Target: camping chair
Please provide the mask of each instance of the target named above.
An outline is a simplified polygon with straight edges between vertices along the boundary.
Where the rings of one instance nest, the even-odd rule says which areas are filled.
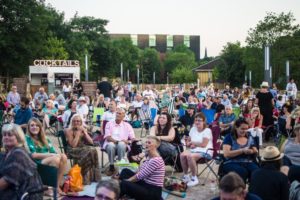
[[[183,152],[183,144],[181,142],[181,135],[179,131],[177,130],[176,129],[178,129],[174,127],[175,129],[175,138],[174,138],[173,142],[170,143],[175,147],[176,151],[176,155],[174,156],[172,156],[170,155],[163,158],[166,166],[167,165],[168,165],[172,167],[172,171],[171,175],[173,176],[175,170],[179,172],[182,172],[182,169],[180,159],[180,153]]]
[[[58,170],[57,168],[52,166],[46,165],[39,163],[37,163],[37,169],[40,176],[42,180],[42,183],[47,186],[51,186],[47,189],[52,188],[53,190],[53,196],[54,200],[57,200],[57,186],[58,188],[57,182],[58,182],[57,178]]]
[[[286,139],[292,137],[292,130],[286,129],[286,119],[282,118],[283,117],[278,117],[278,121],[276,122],[275,123],[274,127],[276,134],[274,137],[274,141],[276,146],[280,149],[282,144],[283,144]]]
[[[219,164],[221,160],[222,160],[220,156],[221,154],[221,145],[222,141],[219,139],[221,130],[220,130],[219,126],[215,125],[211,125],[212,134],[213,142],[213,148],[208,149],[206,153],[208,153],[208,151],[213,151],[213,154],[212,158],[201,158],[197,161],[197,165],[201,164],[203,165],[204,164],[205,166],[203,170],[199,173],[196,174],[199,176],[200,176],[205,172],[208,170],[207,175],[205,179],[202,184],[204,186],[211,172],[216,178],[216,180],[219,180],[218,175],[215,171],[214,168],[215,165]],[[198,165],[197,167],[197,172],[198,170]]]
[[[105,137],[104,139],[105,133],[105,128],[108,122],[107,120],[103,120],[103,134],[98,135],[98,137],[93,141],[99,143],[101,154],[101,168],[103,173],[105,170],[109,165],[109,161],[107,161],[104,165],[104,151],[106,154],[106,149],[104,147]]]
[[[207,109],[203,108],[202,110],[201,108],[201,112],[205,115],[207,124],[211,124],[214,120],[214,117],[216,110],[212,109]]]
[[[172,116],[173,116],[174,106],[174,98],[171,98],[168,105],[168,113]]]
[[[175,156],[171,156],[171,155],[164,158],[163,158],[165,165],[168,165],[172,167],[172,171],[171,176],[173,176],[175,170],[178,171],[179,171],[181,170],[177,168],[176,165],[180,164],[180,168],[181,167],[180,160],[180,155],[181,151],[180,149],[181,145],[173,143],[172,144],[174,147],[175,145],[176,151],[177,152]]]
[[[241,111],[240,107],[233,107],[232,109],[235,116],[235,119],[238,119],[241,113]]]
[[[69,156],[67,151],[68,145],[64,131],[65,130],[61,130],[59,131],[58,131],[57,135],[59,148],[61,152],[62,153],[66,154],[68,158],[70,161],[71,167],[73,164],[73,159]]]
[[[150,110],[144,111],[140,108],[138,109],[139,121],[140,119],[142,124],[141,128],[141,132],[140,136],[141,138],[145,136],[146,137],[149,133],[150,126],[151,120],[151,115]],[[143,135],[143,131],[145,128],[145,135]]]
[[[103,120],[103,131],[102,135],[99,135],[98,137],[98,141],[100,146],[101,154],[101,167],[102,169],[106,168],[109,164],[109,162],[108,162],[104,164],[104,152],[106,152],[105,148],[104,147],[105,138],[104,140],[105,133],[105,129],[106,125],[108,122],[107,120]]]
[[[56,117],[56,121],[53,123],[48,125],[51,125],[47,128],[46,128],[45,132],[46,131],[57,137],[58,135],[59,123],[60,123]]]

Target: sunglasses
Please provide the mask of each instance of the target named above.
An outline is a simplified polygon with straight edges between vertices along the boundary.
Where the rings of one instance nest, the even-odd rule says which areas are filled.
[[[14,135],[12,132],[3,132],[2,135],[5,136],[9,136],[10,137]]]

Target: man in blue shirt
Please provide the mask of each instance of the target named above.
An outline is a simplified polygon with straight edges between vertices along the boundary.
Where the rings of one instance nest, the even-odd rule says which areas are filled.
[[[28,122],[33,115],[31,109],[29,107],[29,101],[26,97],[22,97],[20,103],[20,109],[17,110],[14,119],[14,123],[20,125],[23,130],[26,129],[27,125]]]

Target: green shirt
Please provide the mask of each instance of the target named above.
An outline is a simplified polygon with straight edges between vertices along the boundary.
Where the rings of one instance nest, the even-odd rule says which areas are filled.
[[[33,140],[30,136],[26,135],[26,141],[28,146],[31,153],[56,153],[56,152],[50,140],[47,137],[48,145],[50,147],[48,147],[44,145],[45,146],[41,146],[35,145],[35,144]]]

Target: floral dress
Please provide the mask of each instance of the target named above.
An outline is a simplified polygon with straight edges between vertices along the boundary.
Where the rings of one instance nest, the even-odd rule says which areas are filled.
[[[73,147],[73,148],[69,146],[67,151],[68,157],[74,159],[74,163],[79,165],[81,168],[81,173],[83,177],[83,181],[86,186],[92,182],[96,182],[100,181],[101,178],[100,169],[97,151],[95,147],[86,145],[84,142],[84,138],[81,138],[78,143],[77,147]]]

